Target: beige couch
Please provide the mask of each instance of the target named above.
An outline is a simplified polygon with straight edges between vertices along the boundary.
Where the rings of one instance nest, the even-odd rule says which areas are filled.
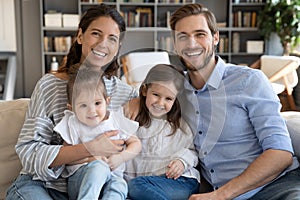
[[[18,135],[22,126],[29,101],[29,99],[19,99],[17,100],[0,102],[0,173],[0,199],[4,199],[6,191],[8,187],[17,176],[21,168],[21,165],[15,151],[14,147],[16,143]],[[285,112],[281,114],[287,119],[288,128],[291,134],[295,152],[299,158],[300,152],[300,145],[296,145],[300,143],[300,112]]]

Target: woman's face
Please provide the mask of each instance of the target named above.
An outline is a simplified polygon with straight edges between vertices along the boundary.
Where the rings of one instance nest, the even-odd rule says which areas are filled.
[[[111,17],[102,16],[92,21],[88,27],[84,34],[80,28],[77,38],[77,42],[82,45],[82,52],[81,61],[82,63],[86,61],[93,66],[101,67],[112,61],[117,54],[119,49],[120,41],[120,31],[118,25]]]

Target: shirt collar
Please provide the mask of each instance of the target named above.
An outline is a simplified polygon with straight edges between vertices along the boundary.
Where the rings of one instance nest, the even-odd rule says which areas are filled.
[[[224,76],[226,64],[225,63],[219,56],[216,56],[216,58],[217,62],[215,67],[210,76],[207,82],[201,90],[202,91],[206,89],[208,87],[212,88],[217,89],[220,87],[222,80],[223,76]],[[196,90],[190,85],[189,87],[187,86],[188,84],[186,83],[184,84],[188,87],[185,87],[192,90]],[[188,73],[186,73],[186,75],[188,82],[190,82],[190,78],[188,75]],[[191,89],[192,88],[194,89]]]

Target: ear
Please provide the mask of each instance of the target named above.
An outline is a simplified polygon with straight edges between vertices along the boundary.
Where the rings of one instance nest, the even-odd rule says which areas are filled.
[[[147,92],[147,88],[145,84],[144,84],[142,85],[141,86],[141,94],[146,97]]]
[[[214,42],[214,46],[217,46],[219,42],[219,31],[217,31],[213,36]]]
[[[78,31],[77,38],[76,39],[78,44],[82,44],[82,37],[83,35],[81,27]]]
[[[110,104],[111,98],[109,97],[107,97],[106,100],[107,105],[109,105]]]
[[[68,103],[67,105],[67,109],[71,111],[72,111],[72,105]]]

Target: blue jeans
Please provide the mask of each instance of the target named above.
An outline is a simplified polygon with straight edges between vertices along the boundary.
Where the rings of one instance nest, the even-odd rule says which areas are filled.
[[[171,200],[169,199],[176,200],[176,199],[181,200],[188,199],[190,195],[198,193],[199,189],[199,184],[197,180],[193,178],[189,178],[181,176],[177,180],[169,179],[165,176],[141,176],[130,180],[128,183],[129,197],[133,200],[141,199],[144,200]]]
[[[15,181],[9,188],[6,195],[6,200],[42,200],[40,199],[47,200],[68,200],[68,197],[66,193],[58,191],[54,189],[47,188],[45,187],[45,183],[42,181],[36,180],[32,180],[32,177],[29,175],[19,175]]]
[[[294,170],[289,172],[283,176],[266,186],[252,197],[248,200],[299,200],[300,198],[300,168],[298,168]]]
[[[68,178],[68,187],[69,197],[71,200],[80,199],[80,200],[85,199],[89,200],[94,199],[98,199],[100,196],[101,191],[101,199],[103,200],[107,199],[122,200],[126,199],[127,194],[128,190],[126,181],[123,178],[112,175],[109,166],[103,161],[95,160],[79,168],[73,175]]]

